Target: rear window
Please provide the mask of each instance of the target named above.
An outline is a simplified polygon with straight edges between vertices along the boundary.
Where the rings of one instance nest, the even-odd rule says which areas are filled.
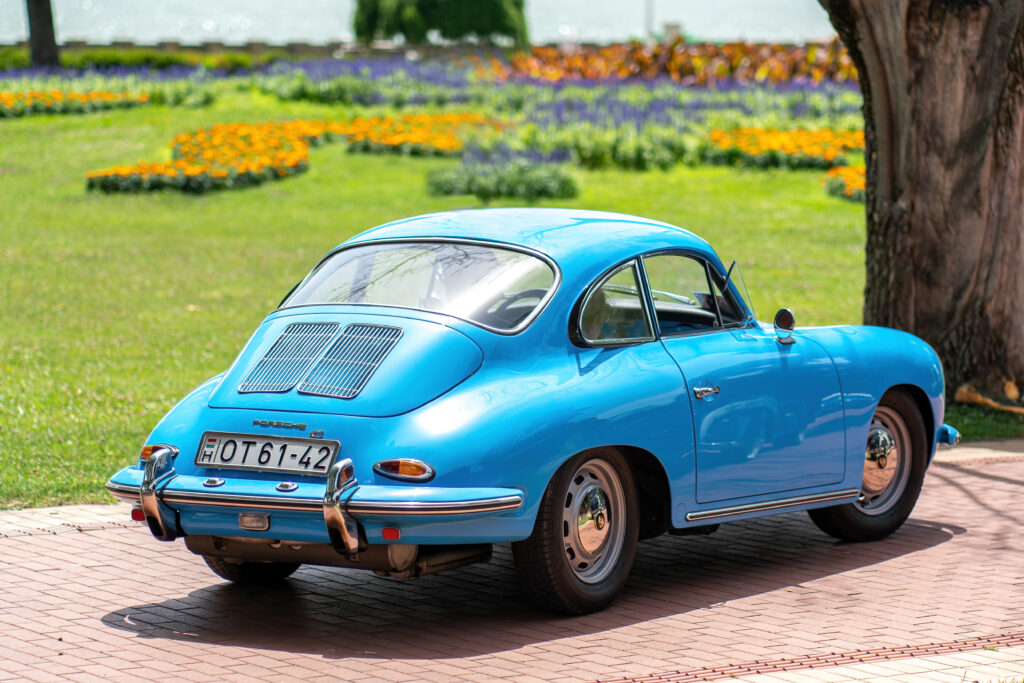
[[[282,308],[316,304],[361,304],[404,307],[449,314],[501,332],[516,331],[526,326],[546,301],[555,285],[556,275],[551,265],[537,256],[516,250],[485,245],[454,242],[413,242],[371,243],[340,250],[321,263],[282,304]]]

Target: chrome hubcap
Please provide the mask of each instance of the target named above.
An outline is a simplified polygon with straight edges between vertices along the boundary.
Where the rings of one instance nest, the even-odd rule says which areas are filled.
[[[901,497],[906,487],[910,472],[908,460],[911,450],[909,431],[901,416],[891,408],[880,406],[873,417],[866,444],[861,496],[855,504],[862,512],[871,515],[880,515],[892,508]]]
[[[602,460],[592,460],[582,465],[573,475],[566,494],[562,517],[563,545],[569,566],[578,579],[586,583],[596,583],[605,578],[614,568],[622,549],[625,526],[618,516],[625,506],[624,492],[618,476],[610,464]]]

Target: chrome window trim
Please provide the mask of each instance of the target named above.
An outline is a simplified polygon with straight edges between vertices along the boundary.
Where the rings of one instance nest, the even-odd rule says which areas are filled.
[[[715,287],[711,280],[710,271],[711,266],[708,260],[695,253],[679,250],[659,251],[646,253],[638,257],[637,261],[643,272],[644,280],[645,294],[651,308],[652,314],[659,340],[670,339],[718,332],[727,329],[723,321],[717,300],[715,298],[715,307],[716,325],[708,329],[690,330],[682,332],[665,334],[661,330],[657,320],[653,291],[648,280],[646,268],[644,261],[647,257],[666,256],[678,256],[692,259],[702,266],[710,292],[714,293]]]
[[[614,347],[651,342],[657,339],[657,329],[652,319],[645,277],[640,268],[637,257],[633,257],[619,263],[604,272],[589,285],[580,303],[574,308],[573,321],[578,338],[586,345],[592,347]],[[582,315],[594,294],[611,278],[627,267],[632,267],[635,278],[638,286],[637,297],[640,302],[649,334],[647,337],[641,337],[614,339],[591,340],[584,334],[582,326]]]
[[[725,323],[716,298],[715,305],[715,312],[718,318],[718,327],[708,330],[693,330],[664,335],[657,325],[657,339],[674,339],[696,335],[704,335],[732,330],[742,330],[746,328],[757,328],[758,324],[747,302],[738,293],[738,289],[733,303],[738,302],[746,316],[740,321],[733,323]],[[714,292],[717,288],[711,275],[713,265],[707,255],[693,249],[657,249],[638,255],[637,260],[644,271],[644,284],[647,289],[647,296],[653,311],[654,299],[650,292],[650,285],[647,281],[647,270],[642,260],[650,256],[682,256],[695,260],[705,268],[705,276],[708,280],[708,287],[710,292]],[[655,316],[654,323],[658,322]]]
[[[391,308],[419,311],[457,319],[488,331],[505,336],[513,336],[527,329],[545,309],[556,293],[562,281],[561,269],[553,259],[543,252],[520,245],[495,240],[430,237],[404,237],[396,238],[370,239],[353,243],[345,243],[326,254],[292,290],[275,311],[295,309],[311,306],[339,306],[344,305]],[[546,294],[528,316],[515,327],[507,330],[492,327],[454,314],[408,306],[343,302],[331,303],[299,304],[292,306],[283,306],[284,302],[297,290],[329,259],[340,252],[358,247],[376,244],[419,243],[433,243],[464,244],[505,249],[522,253],[538,258],[551,268],[554,278]]]
[[[709,286],[715,284],[710,281],[710,277],[713,266],[712,261],[708,259],[706,253],[692,248],[662,248],[643,253],[636,257],[642,263],[643,259],[650,256],[669,255],[674,254],[693,258],[703,263],[709,280]],[[735,301],[739,303],[746,317],[742,321],[727,323],[720,319],[721,327],[713,331],[747,328],[746,327],[756,326],[756,320],[748,303],[739,293],[734,282],[730,281],[732,289],[736,289]],[[670,338],[681,335],[665,335]],[[708,331],[697,331],[693,333],[705,333]],[[725,277],[715,269],[716,274]]]

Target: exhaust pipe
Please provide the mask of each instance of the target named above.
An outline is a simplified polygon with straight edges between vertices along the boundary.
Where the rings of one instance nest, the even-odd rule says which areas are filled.
[[[490,561],[492,552],[490,544],[442,546],[424,546],[408,544],[372,544],[356,554],[350,555],[339,554],[331,543],[305,543],[290,541],[237,537],[226,537],[202,535],[189,535],[185,537],[186,547],[194,554],[219,557],[231,562],[285,562],[370,570],[381,576],[403,579],[435,573],[470,564]]]

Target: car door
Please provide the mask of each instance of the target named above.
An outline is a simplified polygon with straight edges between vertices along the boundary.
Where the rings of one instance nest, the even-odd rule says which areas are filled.
[[[696,497],[698,504],[772,494],[839,483],[844,473],[843,405],[837,374],[827,353],[819,345],[795,335],[793,344],[781,344],[772,332],[746,320],[745,306],[730,290],[723,295],[715,282],[725,281],[705,260],[694,254],[664,253],[645,256],[642,261],[662,343],[678,366],[690,396],[696,452]]]

